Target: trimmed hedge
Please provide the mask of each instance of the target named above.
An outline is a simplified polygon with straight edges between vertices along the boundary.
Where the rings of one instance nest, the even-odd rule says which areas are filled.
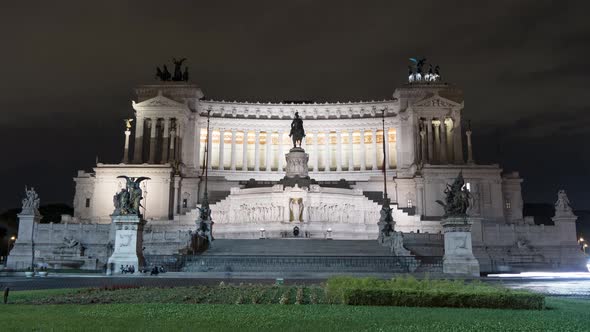
[[[482,283],[478,281],[467,283],[461,280],[417,280],[411,277],[383,280],[371,278],[334,277],[328,280],[326,284],[326,293],[329,303],[339,303],[351,305],[399,306],[418,307],[444,307],[477,308],[533,309],[540,310],[545,307],[545,296],[525,291],[515,291]]]
[[[531,293],[500,291],[495,293],[489,292],[484,292],[480,293],[472,292],[430,291],[378,289],[343,289],[342,303],[349,305],[403,306],[412,307],[446,307],[469,308],[492,308],[515,309],[525,309],[542,310],[545,306],[545,299],[543,295]]]

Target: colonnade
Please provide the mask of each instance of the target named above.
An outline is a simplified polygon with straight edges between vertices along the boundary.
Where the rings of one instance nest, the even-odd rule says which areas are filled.
[[[206,128],[198,128],[197,133],[200,143],[196,146],[199,159],[199,165],[204,165],[205,144],[209,152],[209,169],[236,171],[262,171],[266,172],[283,171],[285,164],[284,156],[293,145],[287,131],[281,130],[257,130],[216,128],[212,128],[211,139],[208,143]],[[357,130],[346,129],[342,130],[308,130],[301,146],[310,154],[309,165],[310,171],[318,172],[322,171],[327,172],[381,170],[383,159],[382,130],[374,128]],[[386,168],[396,167],[395,130],[390,129],[386,135],[385,146],[387,153]]]
[[[447,164],[451,163],[460,164],[464,162],[462,148],[461,126],[460,121],[456,121],[450,118],[422,118],[419,129],[420,147],[420,159],[422,163],[437,164]]]
[[[182,145],[182,139],[184,132],[184,126],[183,122],[171,117],[139,117],[135,118],[136,124],[134,148],[132,163],[147,163],[151,164],[160,163],[165,163],[178,160]],[[126,132],[125,154],[123,160],[125,164],[129,159],[128,155],[129,151],[128,142],[129,131]]]

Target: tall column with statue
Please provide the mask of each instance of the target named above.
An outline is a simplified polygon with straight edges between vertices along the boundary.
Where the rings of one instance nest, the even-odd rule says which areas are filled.
[[[35,245],[34,241],[35,237],[35,227],[40,221],[42,217],[38,210],[40,202],[38,195],[32,186],[29,190],[25,185],[25,197],[22,201],[22,211],[17,215],[19,224],[18,231],[18,236],[14,245],[7,258],[7,268],[14,269],[34,269],[35,253]]]
[[[145,180],[151,180],[147,177],[136,177],[120,176],[116,177],[125,179],[126,183],[125,187],[113,197],[113,201],[115,209],[111,216],[113,224],[115,224],[115,238],[114,251],[108,260],[107,271],[107,275],[129,272],[139,273],[140,267],[144,264],[142,235],[145,222],[143,219],[141,211],[142,206],[141,202],[143,198],[140,183]]]
[[[125,119],[124,121],[126,126],[124,134],[125,134],[124,152],[123,154],[122,163],[126,164],[129,163],[129,143],[131,131],[131,127],[132,127],[131,123],[134,119]]]

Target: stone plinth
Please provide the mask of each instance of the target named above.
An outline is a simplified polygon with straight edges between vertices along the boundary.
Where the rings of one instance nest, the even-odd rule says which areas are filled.
[[[308,178],[308,167],[309,155],[305,151],[305,150],[299,147],[290,149],[289,153],[285,155],[287,164],[286,165],[286,178],[293,178],[297,177],[302,178]]]
[[[112,255],[108,260],[107,274],[121,274],[121,265],[125,265],[134,266],[137,274],[144,261],[142,249],[143,242],[142,239],[144,220],[143,222],[137,215],[126,215],[122,216],[112,216],[112,221],[115,225],[115,242],[114,251]]]
[[[39,224],[41,217],[39,211],[35,208],[31,208],[25,209],[18,215],[19,222],[18,237],[7,259],[7,268],[14,269],[25,269],[29,267],[32,267],[34,259],[34,238],[35,226]]]
[[[442,220],[441,224],[443,228],[444,240],[443,273],[458,275],[480,276],[480,272],[479,263],[473,254],[471,231],[471,227],[474,221],[471,217],[447,218]]]

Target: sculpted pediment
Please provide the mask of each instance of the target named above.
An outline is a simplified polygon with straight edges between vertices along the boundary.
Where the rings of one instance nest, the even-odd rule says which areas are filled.
[[[164,108],[174,108],[176,109],[181,108],[185,108],[186,106],[185,104],[177,102],[162,95],[157,96],[152,98],[138,103],[133,102],[133,108],[157,108],[159,109]]]
[[[435,108],[442,108],[440,107],[449,108],[462,107],[462,105],[451,100],[442,97],[438,95],[434,95],[434,96],[421,100],[413,104],[412,107]]]

